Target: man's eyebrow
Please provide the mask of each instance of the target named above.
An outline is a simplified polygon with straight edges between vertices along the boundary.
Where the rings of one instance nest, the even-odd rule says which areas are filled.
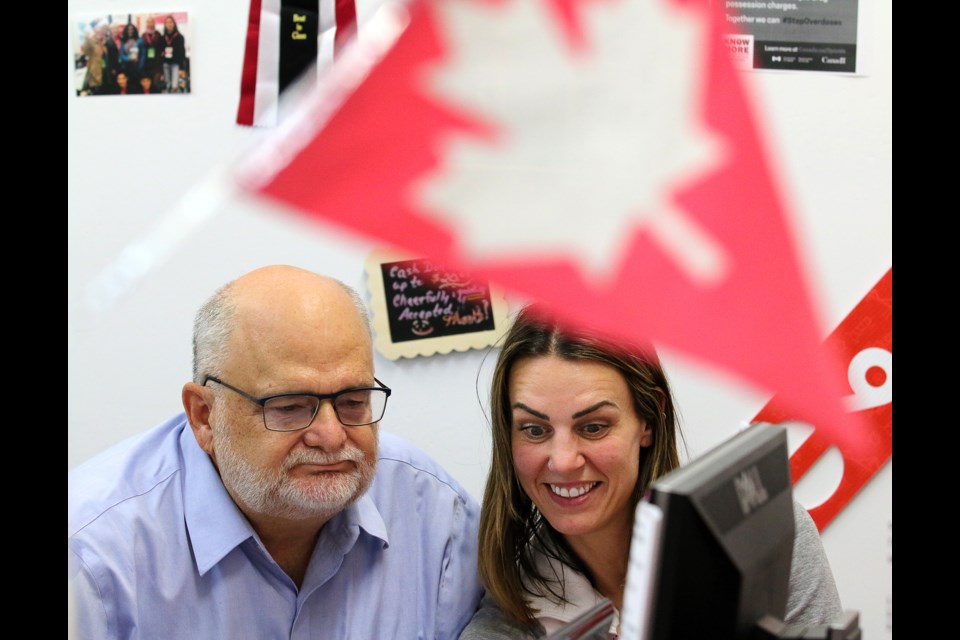
[[[549,416],[533,409],[521,402],[515,402],[512,406],[513,409],[521,409],[541,419],[546,420],[550,420]]]
[[[603,400],[587,408],[577,412],[572,415],[572,418],[576,419],[586,415],[604,406],[611,406],[616,407],[616,404],[608,400]]]

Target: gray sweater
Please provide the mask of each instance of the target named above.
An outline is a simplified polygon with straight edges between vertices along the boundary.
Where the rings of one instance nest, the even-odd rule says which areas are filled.
[[[795,536],[785,619],[786,624],[805,626],[829,623],[842,613],[842,607],[834,579],[816,526],[812,518],[802,505],[795,503]],[[545,633],[542,627],[533,635],[503,614],[488,594],[483,599],[480,607],[460,636],[460,640],[531,640],[544,637]]]

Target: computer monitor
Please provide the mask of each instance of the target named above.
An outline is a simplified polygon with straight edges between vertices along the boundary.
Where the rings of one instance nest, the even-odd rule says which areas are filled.
[[[623,610],[622,637],[646,640],[743,640],[755,638],[755,627],[763,616],[784,619],[794,538],[793,502],[785,426],[760,422],[741,431],[717,447],[654,482],[638,506]]]

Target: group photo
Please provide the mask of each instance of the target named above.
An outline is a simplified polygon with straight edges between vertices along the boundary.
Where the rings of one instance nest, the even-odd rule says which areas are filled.
[[[75,83],[77,96],[179,94],[190,94],[190,38],[187,34],[188,17],[186,12],[169,13],[113,14],[85,16],[76,20],[75,69]]]

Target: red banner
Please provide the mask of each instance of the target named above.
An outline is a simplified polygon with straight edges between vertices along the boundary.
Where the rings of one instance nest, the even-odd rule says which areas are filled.
[[[828,347],[841,353],[848,365],[848,381],[851,394],[846,398],[847,410],[862,415],[871,430],[864,446],[853,450],[840,443],[838,447],[843,459],[843,473],[839,485],[827,500],[809,510],[821,532],[886,463],[892,457],[892,267],[825,341]],[[817,428],[793,453],[790,459],[792,480],[795,485],[826,452],[833,443],[829,435]],[[756,416],[755,421],[780,422],[796,418],[793,413],[778,406],[778,398],[774,397]]]

